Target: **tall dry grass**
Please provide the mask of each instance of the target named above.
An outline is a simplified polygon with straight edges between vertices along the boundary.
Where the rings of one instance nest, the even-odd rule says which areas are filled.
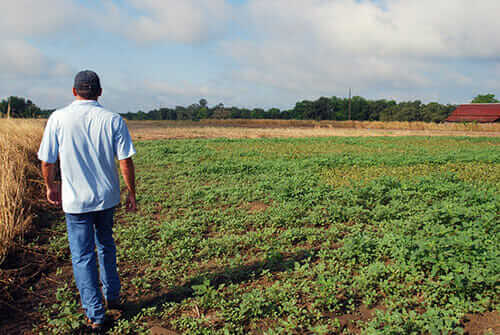
[[[411,130],[427,130],[460,131],[493,132],[500,132],[500,122],[494,123],[438,123],[414,121],[415,122],[399,121],[339,121],[327,120],[323,121],[307,120],[288,120],[266,119],[203,119],[199,121],[193,121],[187,120],[183,121],[155,120],[145,120],[141,121],[133,120],[128,122],[138,127],[149,127],[153,126],[176,127],[204,127],[208,126],[219,127],[237,127],[260,128],[338,128],[363,129]]]
[[[362,129],[408,130],[456,131],[467,132],[467,131],[484,132],[500,132],[500,123],[440,123],[422,122],[392,121],[388,122],[384,121],[339,121],[327,120],[323,121],[307,120],[286,120],[264,119],[205,119],[198,122],[202,125],[215,126],[233,126],[265,128],[286,128],[290,127],[323,128],[339,128]]]
[[[493,137],[500,136],[500,123],[480,124],[446,123],[404,122],[356,121],[324,121],[304,120],[230,119],[224,120],[206,119],[198,121],[128,121],[129,128],[134,139],[141,140],[170,139],[197,138],[264,138],[287,137],[319,137],[342,136],[469,136],[473,137],[482,136]]]
[[[40,192],[40,175],[37,163],[36,153],[43,133],[43,123],[35,120],[5,119],[0,119],[0,265],[17,237],[22,237],[23,233],[32,222],[33,216],[31,209],[35,195]]]

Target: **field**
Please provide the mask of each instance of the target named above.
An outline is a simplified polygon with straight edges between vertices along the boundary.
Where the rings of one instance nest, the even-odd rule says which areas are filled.
[[[448,123],[402,122],[354,121],[325,121],[303,120],[276,120],[234,119],[224,120],[206,119],[198,122],[188,121],[129,121],[128,124],[134,139],[143,140],[173,139],[210,138],[292,138],[341,136],[346,137],[399,136],[457,136],[480,137],[500,137],[500,123],[479,124],[475,123]]]
[[[116,321],[107,334],[149,334],[151,329],[160,334],[439,334],[500,334],[500,249],[500,137],[434,137],[416,137],[230,138],[138,141],[136,159],[140,212],[130,215],[119,209],[115,229],[123,290],[129,301],[125,312]],[[23,313],[12,301],[13,313],[33,322],[33,334],[78,334],[85,323],[72,277],[63,216],[57,215],[26,246],[38,262],[48,264],[33,282],[28,278],[24,294],[38,304],[35,311]],[[13,331],[13,323],[5,322],[2,329]],[[138,128],[130,125],[136,139]]]
[[[116,229],[120,267],[124,288],[131,305],[110,333],[120,334],[146,331],[155,325],[180,333],[209,334],[373,333],[460,333],[468,317],[480,324],[481,318],[493,318],[499,306],[499,283],[500,139],[440,138],[352,138],[233,140],[226,139],[138,142],[137,164],[141,211],[133,215],[120,212]],[[80,326],[82,318],[77,307],[75,289],[61,285],[58,292],[59,302],[43,308],[58,330]],[[54,227],[59,232],[49,240],[54,251],[68,258],[63,222]],[[69,277],[67,271],[60,271],[54,279],[64,284]],[[484,333],[495,324],[485,324]]]

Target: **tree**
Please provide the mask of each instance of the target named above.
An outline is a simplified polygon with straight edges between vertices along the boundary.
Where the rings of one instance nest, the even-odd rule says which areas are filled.
[[[479,94],[473,99],[471,103],[496,103],[500,102],[500,101],[496,99],[494,94],[489,94],[481,95]]]
[[[348,99],[346,98],[339,98],[335,96],[334,96],[330,98],[330,104],[332,107],[333,111],[330,119],[333,120],[347,120],[348,116]]]
[[[421,113],[421,121],[428,122],[441,122],[447,118],[456,107],[452,105],[442,105],[436,102],[432,102],[422,106]]]
[[[393,101],[388,101],[384,99],[379,99],[381,100],[372,101],[368,101],[368,109],[367,120],[373,121],[377,121],[381,119],[381,114],[386,110],[396,105],[396,102],[392,100]]]
[[[280,109],[276,108],[272,108],[267,111],[268,116],[272,119],[279,119],[281,118],[281,114]]]
[[[231,116],[231,111],[229,108],[225,108],[223,103],[218,103],[213,109],[213,111],[211,117],[217,119],[229,119]]]
[[[251,112],[251,118],[256,119],[263,119],[265,116],[265,110],[261,108],[254,108]]]
[[[175,109],[177,115],[177,119],[180,120],[191,120],[193,115],[193,113],[192,109],[181,106],[176,106]]]
[[[5,114],[7,117],[8,107],[10,101],[11,111],[11,117],[16,118],[33,118],[46,113],[46,110],[43,114],[41,109],[37,106],[30,100],[26,100],[25,98],[15,96],[12,96],[0,102],[0,110],[1,114]]]
[[[369,116],[369,108],[368,101],[362,97],[358,96],[354,96],[351,101],[352,101],[351,107],[352,112],[351,119],[354,120],[367,120]]]
[[[313,102],[313,113],[312,118],[313,118],[318,121],[323,120],[331,119],[333,110],[333,107],[331,103],[331,100],[325,97],[320,97],[319,99]]]
[[[294,110],[294,114],[295,114],[294,118],[299,119],[314,119],[315,115],[314,106],[312,101],[304,100],[296,103]]]

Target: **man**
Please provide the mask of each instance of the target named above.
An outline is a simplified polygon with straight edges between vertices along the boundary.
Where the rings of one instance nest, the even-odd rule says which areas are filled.
[[[127,126],[122,117],[105,109],[97,102],[102,93],[99,77],[96,73],[88,70],[79,72],[75,77],[73,91],[76,100],[68,106],[53,113],[48,120],[37,157],[42,161],[42,171],[45,181],[48,201],[53,205],[61,206],[66,216],[67,229],[75,281],[80,293],[81,301],[91,328],[98,330],[103,327],[105,312],[103,294],[109,307],[118,304],[120,297],[120,283],[116,266],[116,249],[112,233],[114,209],[120,202],[120,187],[115,158],[119,160],[120,169],[128,189],[126,200],[126,210],[136,212],[135,173],[132,158],[135,152]],[[60,159],[61,190],[55,182],[56,160]],[[97,268],[96,247],[99,261],[99,272]],[[102,293],[99,286],[99,275],[102,286]]]

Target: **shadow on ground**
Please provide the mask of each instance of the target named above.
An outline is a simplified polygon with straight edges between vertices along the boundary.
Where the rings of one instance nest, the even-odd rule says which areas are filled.
[[[290,254],[280,253],[273,253],[269,255],[263,260],[239,266],[225,268],[219,271],[204,273],[194,277],[181,286],[173,287],[158,294],[150,298],[135,302],[130,302],[125,305],[122,317],[126,319],[131,319],[143,309],[153,307],[159,307],[168,302],[175,302],[179,303],[185,299],[192,297],[194,293],[193,286],[201,284],[208,280],[211,286],[217,287],[222,284],[236,284],[251,280],[261,276],[263,271],[282,272],[294,268],[296,262],[303,263],[307,260],[314,260],[316,254],[319,249],[312,249],[308,250],[302,250],[298,252]]]

